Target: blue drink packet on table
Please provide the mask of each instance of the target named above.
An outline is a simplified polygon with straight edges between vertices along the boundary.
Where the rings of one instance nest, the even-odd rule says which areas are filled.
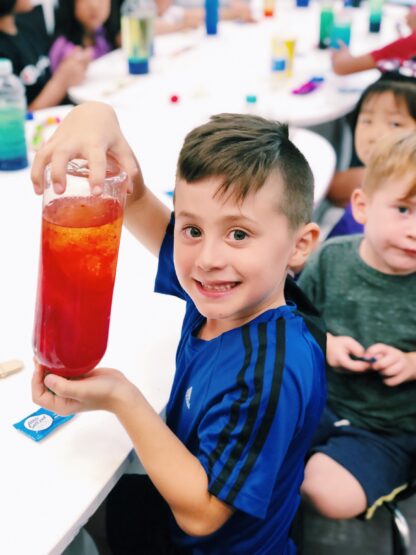
[[[35,441],[40,441],[59,426],[72,418],[75,415],[61,416],[55,413],[46,409],[42,408],[12,425],[17,429],[23,432]]]

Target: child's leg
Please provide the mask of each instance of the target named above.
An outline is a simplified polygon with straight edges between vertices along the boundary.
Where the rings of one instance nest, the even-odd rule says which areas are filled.
[[[366,518],[370,518],[374,512],[387,498],[393,499],[409,480],[416,451],[416,435],[410,433],[393,436],[374,432],[352,426],[347,419],[340,419],[337,415],[327,408],[324,412],[319,428],[314,438],[310,457],[306,465],[304,482],[301,488],[302,493],[316,508],[319,512],[328,518],[339,519],[353,518],[365,512]]]
[[[323,453],[317,453],[313,454],[307,464],[305,470],[305,477],[301,489],[302,494],[306,497],[323,516],[333,519],[347,519],[355,517],[365,511],[367,507],[367,500],[366,495],[361,485],[358,481],[348,470],[331,458]]]

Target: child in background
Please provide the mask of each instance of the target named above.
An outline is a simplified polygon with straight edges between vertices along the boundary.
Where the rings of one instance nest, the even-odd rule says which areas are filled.
[[[199,0],[191,1],[182,1],[172,2],[172,0],[156,0],[159,16],[156,21],[155,26],[155,30],[157,34],[172,32],[194,28],[204,25],[205,21],[205,13],[204,2]],[[242,0],[233,0],[230,2],[220,3],[219,12],[219,20],[235,20],[247,23],[255,23],[250,4]]]
[[[368,87],[363,93],[357,105],[353,118],[352,126],[354,130],[354,137],[355,149],[360,160],[366,166],[376,144],[382,137],[389,136],[394,137],[397,133],[410,132],[416,130],[416,80],[412,79],[404,80],[393,80],[395,75],[386,75]],[[329,234],[327,238],[361,232],[363,227],[354,219],[349,202],[353,190],[361,185],[365,169],[364,167],[357,167],[336,173],[329,189],[328,197],[334,204],[343,205],[349,204],[344,214]]]
[[[52,77],[48,55],[49,41],[43,17],[25,18],[20,19],[15,16],[19,14],[30,14],[33,8],[31,0],[2,0],[0,4],[0,56],[11,60],[13,67],[13,71],[21,80],[25,87],[27,101],[30,110],[34,110],[59,105],[65,98],[69,87],[77,84],[84,78],[88,60],[80,53],[73,53]],[[34,10],[42,10],[40,6]],[[37,24],[40,20],[41,24]]]
[[[98,58],[114,49],[119,41],[120,21],[120,12],[117,1],[113,0],[65,0],[60,2],[56,12],[55,40],[51,48],[49,56],[53,73],[65,58],[74,51],[84,49],[91,60]]]
[[[358,56],[353,56],[344,44],[340,44],[339,50],[333,50],[331,54],[332,70],[339,75],[344,75],[371,69],[377,67],[379,63],[389,60],[393,60],[401,62],[405,62],[416,56],[416,7],[413,7],[409,12],[406,19],[408,25],[411,32],[408,36],[402,37],[380,49]]]
[[[114,509],[109,523],[112,553],[123,555],[181,553],[291,555],[295,549],[288,532],[299,502],[299,488],[303,478],[304,459],[325,402],[324,353],[312,331],[293,303],[286,304],[284,288],[289,266],[303,264],[317,239],[319,228],[310,222],[313,203],[313,177],[305,158],[289,140],[287,127],[255,116],[223,113],[187,134],[178,161],[173,213],[145,187],[138,164],[124,139],[112,108],[101,103],[85,103],[72,111],[37,157],[32,174],[37,193],[42,191],[44,165],[53,158],[52,176],[55,190],[64,190],[66,162],[73,156],[92,157],[93,175],[90,180],[94,193],[105,175],[105,155],[110,151],[136,183],[126,208],[126,223],[130,231],[160,260],[155,291],[180,297],[187,305],[176,361],[176,371],[165,423],[146,401],[141,392],[116,369],[95,369],[82,380],[72,381],[35,371],[33,382],[34,402],[62,414],[103,408],[115,414],[125,428],[148,475],[145,482],[156,507],[142,487],[122,487],[121,501]]]
[[[416,296],[416,132],[393,142],[391,138],[379,142],[370,159],[362,189],[356,189],[351,197],[355,219],[365,227],[363,235],[336,238],[326,242],[310,259],[297,282],[320,312],[327,325],[328,401],[306,468],[302,492],[325,517],[337,519],[352,518],[366,511],[366,517],[370,518],[376,508],[386,499],[392,499],[409,481],[416,454],[416,312],[413,307]]]

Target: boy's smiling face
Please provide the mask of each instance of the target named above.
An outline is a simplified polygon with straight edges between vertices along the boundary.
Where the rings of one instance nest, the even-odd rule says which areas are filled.
[[[250,193],[243,202],[237,202],[232,193],[228,192],[223,196],[215,194],[221,182],[220,178],[212,177],[190,184],[178,178],[175,190],[175,225],[174,258],[177,275],[182,286],[193,300],[199,312],[207,318],[206,326],[215,335],[241,325],[251,320],[266,310],[285,304],[283,289],[288,266],[297,261],[297,243],[299,232],[290,229],[287,217],[278,211],[279,200],[283,190],[282,178],[274,172],[257,193]]]
[[[354,214],[357,220],[365,225],[364,239],[361,244],[360,253],[364,261],[372,267],[384,273],[389,274],[405,275],[416,272],[416,194],[408,197],[408,192],[415,181],[415,175],[410,172],[404,176],[391,178],[386,183],[380,184],[380,188],[370,195],[366,195],[362,190],[355,190],[352,198]]]

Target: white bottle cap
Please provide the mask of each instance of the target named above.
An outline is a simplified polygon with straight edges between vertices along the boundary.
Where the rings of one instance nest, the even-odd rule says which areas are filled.
[[[0,58],[0,76],[4,76],[12,74],[13,70],[11,61],[9,59],[5,58]]]

